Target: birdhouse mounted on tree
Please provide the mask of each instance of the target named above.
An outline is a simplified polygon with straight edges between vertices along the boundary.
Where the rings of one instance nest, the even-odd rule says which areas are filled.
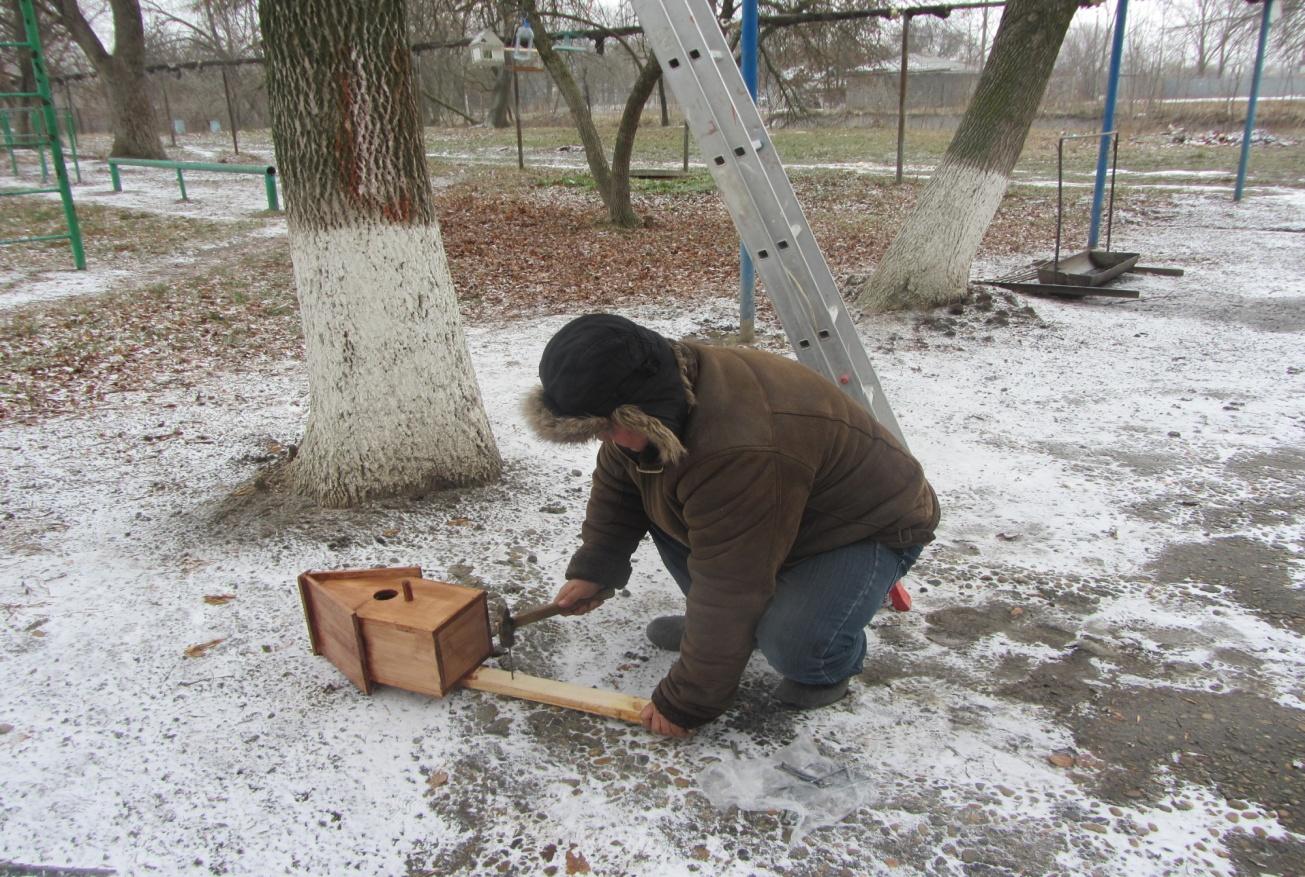
[[[504,53],[505,43],[490,29],[485,29],[472,38],[469,44],[470,54],[470,63],[474,66],[502,66],[504,62]]]
[[[360,689],[369,694],[376,683],[441,697],[490,656],[493,646],[485,591],[421,578],[421,567],[302,573],[298,580],[313,651],[326,657]]]

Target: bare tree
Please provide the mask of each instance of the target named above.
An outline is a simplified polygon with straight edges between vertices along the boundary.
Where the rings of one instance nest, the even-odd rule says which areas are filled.
[[[644,107],[661,76],[661,68],[651,55],[644,61],[626,102],[616,135],[612,159],[609,163],[589,106],[563,58],[555,50],[545,28],[535,0],[523,0],[522,6],[534,25],[535,41],[541,61],[562,94],[578,130],[592,176],[607,209],[609,220],[618,227],[637,227],[641,223],[631,203],[629,168],[635,136]]]
[[[192,58],[229,61],[258,54],[260,38],[255,0],[190,0],[186,7],[187,15],[173,13],[173,6],[161,4],[158,0],[147,0],[149,10],[160,25],[174,27],[181,35],[173,48]],[[234,151],[239,154],[238,131],[242,123],[241,103],[243,73],[241,66],[224,64],[219,66],[218,73],[221,79]]]
[[[1273,44],[1284,64],[1290,67],[1305,67],[1305,0],[1277,0],[1281,5],[1281,15],[1273,27]]]
[[[291,472],[295,489],[330,507],[349,505],[377,496],[420,493],[439,487],[487,482],[498,477],[502,466],[473,372],[437,222],[418,122],[402,0],[262,0],[260,7],[278,169],[284,181],[292,258],[304,329],[311,409],[305,435]]]
[[[158,131],[158,119],[149,95],[145,69],[145,34],[139,0],[110,0],[114,37],[114,51],[109,52],[75,0],[50,0],[52,10],[86,56],[96,71],[109,103],[113,140],[110,154],[114,156],[159,159],[166,158]]]
[[[455,120],[474,124],[476,120],[469,116],[466,108],[467,78],[467,60],[464,53],[452,51],[419,51],[414,48],[414,70],[421,118],[424,123],[441,124]],[[486,7],[485,3],[465,3],[458,0],[428,0],[421,3],[410,3],[408,7],[409,41],[412,46],[442,44],[457,40],[470,33],[475,33],[485,25],[476,25]]]
[[[864,17],[856,19],[782,27],[767,25],[760,30],[759,43],[765,71],[770,83],[769,90],[778,101],[778,121],[791,122],[808,115],[815,106],[833,106],[843,99],[850,74],[858,68],[887,62],[897,55],[897,39],[880,18]],[[768,15],[798,15],[809,12],[844,11],[858,8],[854,0],[800,0],[796,3],[767,2],[762,5]]]
[[[1108,64],[1110,27],[1108,22],[1095,19],[1088,23],[1075,23],[1068,32],[1062,46],[1055,69],[1056,77],[1067,80],[1063,86],[1064,96],[1072,100],[1093,101],[1103,94]]]
[[[959,300],[967,293],[970,265],[991,219],[999,206],[1049,78],[1065,34],[1079,0],[1010,0],[1004,9],[991,51],[974,95],[942,161],[923,190],[918,203],[856,301],[862,307],[873,311],[932,307]]]
[[[1195,73],[1199,76],[1205,76],[1213,56],[1217,23],[1228,14],[1228,0],[1190,0],[1178,10],[1182,30],[1186,32],[1189,45],[1194,52]]]

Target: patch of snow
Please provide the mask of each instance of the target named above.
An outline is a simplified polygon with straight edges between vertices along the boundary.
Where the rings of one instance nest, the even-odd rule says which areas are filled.
[[[131,276],[131,272],[109,268],[100,270],[75,271],[71,270],[45,273],[23,278],[22,284],[0,288],[0,312],[33,302],[55,300],[69,297],[101,294],[109,290],[119,281]]]
[[[847,703],[805,716],[775,715],[763,695],[776,676],[759,657],[749,666],[739,707],[754,727],[717,721],[683,744],[649,738],[639,729],[470,691],[435,700],[384,687],[364,698],[323,658],[310,655],[294,577],[303,570],[417,563],[436,579],[470,563],[495,595],[524,580],[512,603],[551,598],[575,543],[595,447],[544,445],[530,434],[515,407],[561,317],[468,330],[469,345],[507,472],[504,484],[348,513],[312,512],[314,524],[229,528],[215,518],[219,505],[258,470],[251,458],[266,440],[296,442],[306,420],[307,390],[301,362],[280,362],[159,392],[122,394],[95,411],[31,425],[0,423],[0,503],[10,515],[0,547],[0,648],[10,683],[1,689],[0,858],[133,873],[403,873],[470,844],[466,870],[488,871],[502,858],[533,874],[542,845],[581,849],[596,872],[782,874],[803,866],[791,852],[748,862],[702,819],[719,818],[745,847],[780,842],[782,825],[707,814],[691,786],[648,795],[647,784],[674,766],[685,777],[728,753],[767,754],[774,746],[754,725],[809,732],[869,777],[882,804],[825,833],[866,853],[928,835],[940,819],[967,832],[988,824],[1022,843],[1054,843],[1056,866],[1067,872],[1233,874],[1221,852],[1230,831],[1294,838],[1263,810],[1230,826],[1224,802],[1205,789],[1165,780],[1191,810],[1108,806],[1047,754],[1073,745],[1073,732],[1046,709],[987,694],[967,683],[1007,657],[1051,661],[1059,650],[997,635],[955,650],[929,641],[928,614],[983,598],[922,585],[933,557],[965,552],[992,566],[1116,583],[1073,634],[1095,634],[1111,645],[1158,649],[1167,630],[1191,635],[1174,656],[1199,662],[1230,641],[1263,663],[1258,680],[1292,708],[1302,663],[1301,637],[1237,607],[1176,598],[1145,583],[1145,567],[1170,543],[1204,536],[1201,522],[1171,503],[1182,476],[1223,484],[1228,502],[1253,495],[1254,485],[1225,471],[1240,456],[1301,447],[1305,378],[1291,304],[1305,297],[1300,236],[1273,231],[1305,219],[1305,193],[1274,189],[1238,205],[1206,195],[1186,195],[1164,225],[1130,226],[1129,242],[1149,264],[1181,264],[1185,278],[1131,276],[1139,301],[1036,301],[1046,327],[983,339],[930,336],[899,315],[861,325],[870,349],[892,333],[906,339],[873,354],[886,394],[943,502],[943,525],[912,579],[917,610],[879,616],[872,627],[872,663],[902,641],[948,672],[857,686]],[[632,662],[647,618],[683,604],[647,546],[641,548],[630,589],[593,616],[540,623],[536,673],[646,695],[673,661],[663,652]],[[671,336],[730,320],[734,303],[713,300],[691,308],[651,304],[628,314]],[[234,216],[261,209],[257,179],[214,182],[213,201]],[[1300,584],[1302,522],[1294,519],[1253,529],[1290,546],[1294,580]],[[944,844],[907,869],[951,873],[973,866]],[[167,172],[131,178],[144,201],[165,201]],[[596,755],[642,757],[638,769],[582,770]],[[474,828],[434,799],[464,795]],[[220,639],[203,657],[185,658],[187,647]],[[515,568],[511,553],[525,548],[538,563]],[[210,594],[235,594],[225,606],[204,603]],[[1144,517],[1146,504],[1179,512]],[[1122,672],[1104,684],[1141,683]],[[568,732],[541,732],[553,720]]]

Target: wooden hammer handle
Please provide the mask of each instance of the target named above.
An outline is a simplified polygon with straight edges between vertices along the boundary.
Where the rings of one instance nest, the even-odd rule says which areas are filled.
[[[525,610],[518,614],[511,616],[512,627],[518,628],[556,615],[564,611],[556,602]],[[614,596],[615,590],[610,587],[597,593],[589,599],[598,600],[607,600]]]

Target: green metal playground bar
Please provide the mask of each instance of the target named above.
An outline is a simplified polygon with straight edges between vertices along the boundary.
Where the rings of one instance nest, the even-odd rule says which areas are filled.
[[[18,149],[32,150],[37,153],[40,161],[43,183],[49,179],[49,162],[47,156],[49,141],[43,108],[39,107],[0,108],[0,147],[8,153],[12,174],[17,177],[20,172],[17,156]],[[73,115],[70,109],[55,109],[56,122],[61,128],[61,136],[65,137],[78,184],[82,182],[76,133]],[[25,134],[15,130],[14,119],[26,118],[28,127],[32,133]]]
[[[175,170],[182,201],[188,200],[183,172],[209,172],[263,175],[269,211],[280,211],[276,185],[276,170],[274,166],[262,165],[232,164],[145,159],[111,158],[107,160],[114,192],[122,192],[119,166],[126,166],[170,169]]]
[[[0,115],[0,126],[3,130],[4,148],[8,150],[15,175],[19,172],[14,150],[18,146],[35,147],[41,156],[43,183],[48,179],[47,151],[57,179],[57,188],[30,188],[0,192],[0,195],[18,195],[57,191],[60,195],[67,232],[62,234],[29,236],[0,241],[0,244],[62,240],[69,241],[75,269],[85,270],[85,254],[60,140],[58,115],[52,96],[32,0],[18,0],[18,10],[22,17],[25,41],[5,41],[0,48],[24,48],[29,51],[36,88],[35,92],[8,92],[5,97],[36,98],[40,105],[16,111],[29,113],[32,133],[15,135],[9,123],[9,110]],[[73,127],[69,118],[68,129],[71,137]]]

